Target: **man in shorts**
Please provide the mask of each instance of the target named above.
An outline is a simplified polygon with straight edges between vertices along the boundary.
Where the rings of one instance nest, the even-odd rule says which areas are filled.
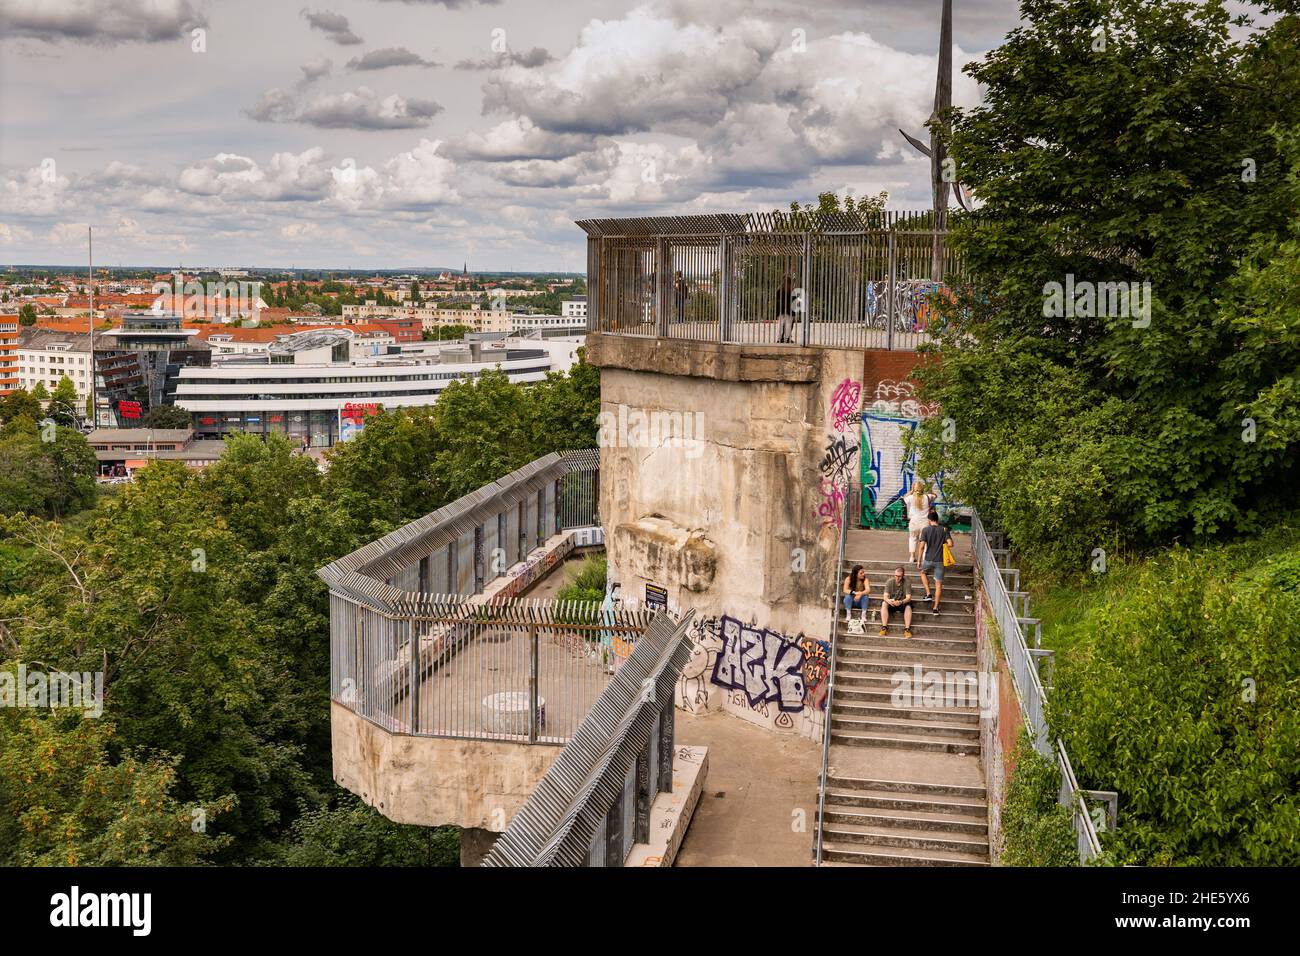
[[[931,510],[928,515],[927,527],[922,530],[920,537],[924,547],[923,561],[921,567],[921,577],[927,600],[932,596],[928,576],[933,576],[935,580],[931,613],[938,615],[944,574],[943,555],[943,545],[951,540],[951,536],[947,529],[939,524],[938,515],[935,510]]]
[[[879,632],[880,636],[886,636],[890,612],[901,612],[904,619],[904,638],[912,638],[912,614],[913,602],[910,586],[906,579],[904,567],[898,566],[890,580],[885,584],[880,609],[881,626]]]

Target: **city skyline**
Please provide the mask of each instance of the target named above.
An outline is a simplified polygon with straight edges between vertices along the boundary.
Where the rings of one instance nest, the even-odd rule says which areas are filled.
[[[0,263],[65,266],[84,264],[86,226],[95,227],[95,262],[126,267],[182,262],[256,268],[415,269],[468,259],[484,271],[581,271],[586,263],[577,218],[771,209],[827,191],[890,195],[891,209],[929,207],[928,164],[897,131],[922,129],[932,102],[940,2],[891,9],[886,4],[700,3],[683,0],[573,4],[557,11],[519,2],[328,0],[321,6],[117,0],[91,7],[80,0],[0,0],[0,104],[7,130],[0,142]],[[954,103],[977,103],[979,90],[960,68],[995,44],[1017,20],[1014,0],[969,0],[954,5]]]

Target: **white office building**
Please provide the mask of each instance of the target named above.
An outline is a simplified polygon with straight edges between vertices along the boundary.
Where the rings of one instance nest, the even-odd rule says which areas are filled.
[[[233,433],[281,433],[312,447],[326,447],[348,438],[364,427],[366,417],[386,408],[432,405],[449,384],[499,368],[514,382],[541,382],[549,371],[566,372],[577,358],[575,340],[502,340],[491,342],[423,342],[392,346],[387,354],[353,361],[347,330],[333,330],[270,345],[265,355],[215,357],[212,367],[181,368],[172,400],[191,414],[198,439],[220,438]]]

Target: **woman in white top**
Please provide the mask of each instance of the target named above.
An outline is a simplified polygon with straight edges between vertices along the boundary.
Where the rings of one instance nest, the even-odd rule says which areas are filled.
[[[929,512],[937,496],[930,493],[925,484],[919,480],[914,480],[911,491],[905,499],[908,517],[909,545],[909,552],[915,565],[919,568],[921,564],[923,544],[920,539],[920,534],[927,526]]]

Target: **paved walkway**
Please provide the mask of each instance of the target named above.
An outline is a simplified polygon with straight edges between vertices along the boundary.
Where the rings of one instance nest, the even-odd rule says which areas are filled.
[[[678,710],[676,714],[676,739],[681,743],[709,747],[709,768],[702,795],[675,864],[679,866],[811,866],[821,759],[821,744],[799,735],[779,735],[722,712],[695,717]],[[801,817],[802,830],[796,828]]]

